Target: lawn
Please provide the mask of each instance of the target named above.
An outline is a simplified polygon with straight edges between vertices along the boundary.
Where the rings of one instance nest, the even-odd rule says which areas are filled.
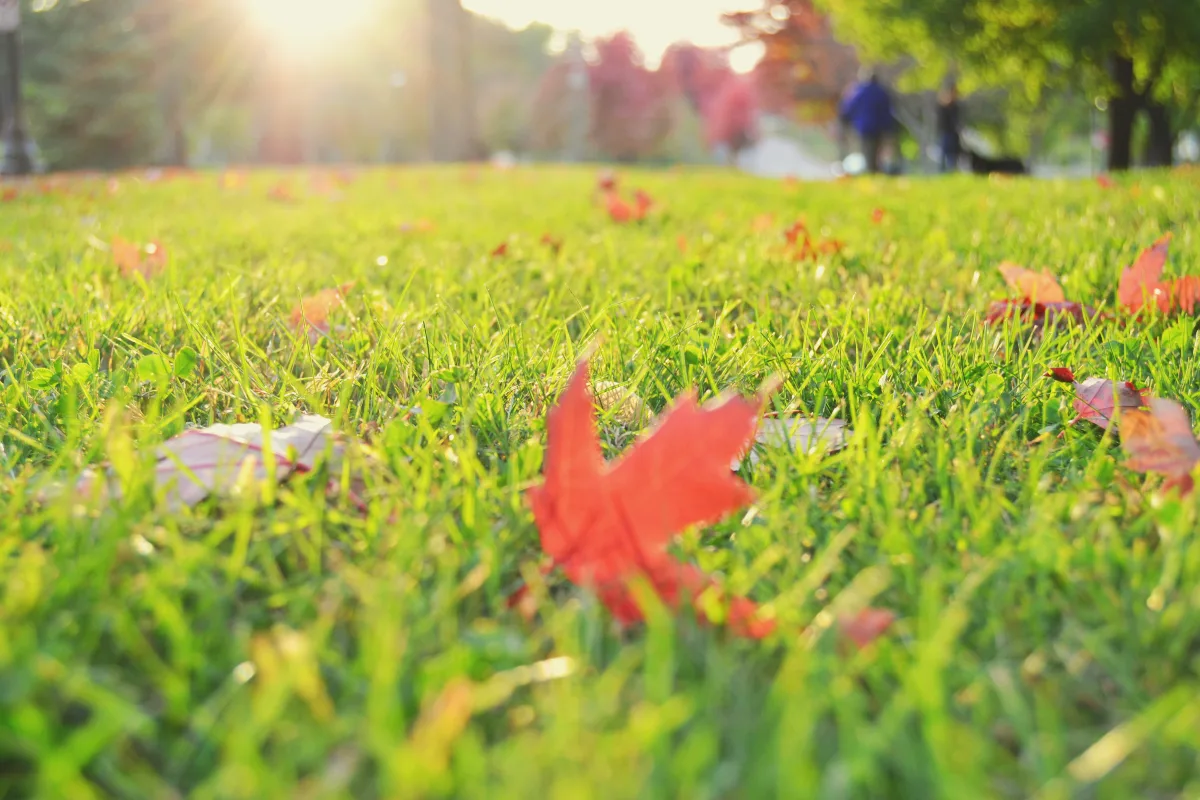
[[[351,183],[300,174],[282,192],[277,174],[73,177],[0,203],[0,797],[241,798],[506,797],[1159,798],[1200,796],[1200,561],[1196,500],[1160,491],[1162,479],[1128,470],[1115,433],[1073,421],[1072,388],[1042,377],[1052,367],[1126,381],[1200,409],[1199,345],[1193,317],[1134,320],[1115,308],[1119,273],[1165,231],[1175,233],[1167,275],[1200,274],[1200,174],[1135,175],[1108,187],[1092,182],[913,178],[791,185],[714,171],[622,172],[622,189],[643,188],[656,202],[644,221],[615,224],[597,199],[595,170],[463,168],[361,171]],[[540,478],[548,413],[589,346],[594,378],[635,392],[655,414],[691,386],[704,398],[781,379],[770,410],[847,419],[854,435],[831,455],[772,449],[742,471],[758,494],[752,508],[678,537],[671,552],[762,604],[777,630],[757,641],[647,599],[647,623],[621,628],[591,593],[547,572],[526,493]],[[321,470],[181,508],[153,489],[153,447],[189,427],[224,422],[286,424],[302,412],[329,416],[365,462],[358,499],[325,488],[349,478]],[[1067,295],[1114,316],[1033,336],[1018,320],[986,326],[988,303],[1012,295],[995,267],[1005,259],[1057,274]],[[290,327],[289,315],[305,295],[353,282],[325,337]],[[114,237],[163,244],[170,264],[151,278],[120,276],[108,248]],[[894,611],[896,623],[867,648],[849,647],[835,620],[865,606]],[[598,420],[610,458],[636,442],[645,420],[610,408]],[[784,229],[802,217],[815,241],[840,241],[800,261],[784,249]],[[81,469],[111,461],[121,492],[71,491]],[[534,614],[510,608],[509,597],[527,582]]]

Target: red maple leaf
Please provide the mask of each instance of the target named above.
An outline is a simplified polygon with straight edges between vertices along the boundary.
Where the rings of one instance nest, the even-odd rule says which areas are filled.
[[[1136,313],[1142,310],[1148,301],[1152,301],[1164,313],[1169,313],[1172,305],[1170,285],[1160,279],[1169,253],[1171,234],[1167,233],[1158,239],[1153,245],[1142,252],[1131,266],[1122,271],[1118,287],[1118,301],[1132,313]]]
[[[1069,369],[1059,367],[1052,370],[1046,375],[1059,381],[1073,384],[1077,393],[1073,406],[1080,419],[1090,422],[1105,430],[1113,423],[1118,407],[1122,413],[1147,406],[1150,399],[1149,389],[1138,389],[1131,381],[1118,382],[1099,378],[1089,378],[1081,382],[1077,381],[1073,372]]]
[[[996,324],[1012,317],[1031,325],[1036,330],[1059,321],[1070,323],[1082,323],[1106,316],[1091,307],[1066,300],[1061,287],[1053,276],[1045,272],[1039,273],[1010,262],[1002,262],[998,267],[1010,287],[1022,293],[1021,299],[1008,299],[992,302],[985,318],[986,324]]]
[[[548,415],[544,481],[528,494],[543,549],[574,584],[590,587],[622,624],[643,619],[630,582],[642,577],[668,607],[688,602],[702,612],[701,596],[722,591],[710,575],[673,559],[665,550],[675,535],[688,526],[714,522],[752,501],[754,492],[731,472],[729,463],[751,444],[761,404],[736,396],[715,407],[700,408],[693,392],[679,398],[651,435],[610,464],[604,460],[595,427],[587,364],[581,362],[557,405]],[[758,638],[774,630],[774,620],[756,618],[757,606],[745,597],[727,600],[727,622],[736,633]]]
[[[1149,400],[1148,409],[1129,411],[1122,419],[1122,446],[1130,457],[1126,465],[1135,471],[1160,473],[1169,478],[1163,488],[1178,488],[1184,496],[1194,489],[1193,471],[1200,462],[1200,444],[1196,441],[1187,412],[1176,402],[1161,398]]]

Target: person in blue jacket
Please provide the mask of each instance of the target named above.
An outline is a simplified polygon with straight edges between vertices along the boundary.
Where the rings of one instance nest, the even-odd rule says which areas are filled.
[[[890,93],[882,84],[876,71],[872,69],[864,72],[863,78],[848,91],[840,106],[839,117],[843,124],[849,124],[858,132],[869,172],[876,173],[880,171],[880,158],[883,140],[894,131],[896,125]]]

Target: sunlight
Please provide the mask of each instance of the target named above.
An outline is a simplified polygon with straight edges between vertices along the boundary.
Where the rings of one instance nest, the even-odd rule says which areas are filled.
[[[293,50],[307,50],[339,42],[357,26],[366,20],[377,0],[341,0],[334,2],[327,0],[243,0],[246,13],[259,25],[270,32],[280,45]]]

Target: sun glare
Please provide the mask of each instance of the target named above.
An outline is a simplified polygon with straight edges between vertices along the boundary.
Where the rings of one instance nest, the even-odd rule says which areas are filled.
[[[269,32],[280,45],[295,50],[318,49],[325,45],[344,44],[341,40],[367,19],[372,9],[376,4],[376,0],[243,0],[245,10],[254,22]]]

